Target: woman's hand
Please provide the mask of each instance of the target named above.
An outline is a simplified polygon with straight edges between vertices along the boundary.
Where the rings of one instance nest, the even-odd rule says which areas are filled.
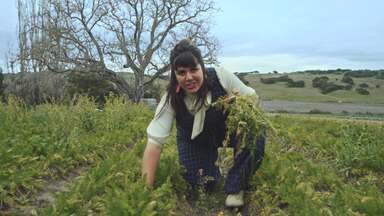
[[[148,142],[145,149],[143,156],[142,169],[142,175],[148,187],[152,188],[154,184],[155,176],[155,175],[160,158],[161,151],[161,147],[159,145],[149,142]]]

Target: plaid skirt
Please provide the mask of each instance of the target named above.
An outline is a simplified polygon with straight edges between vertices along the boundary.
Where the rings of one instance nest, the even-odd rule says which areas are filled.
[[[201,185],[212,181],[216,182],[221,176],[219,169],[215,164],[218,157],[218,146],[212,145],[212,141],[209,136],[202,136],[197,140],[192,143],[187,137],[183,130],[178,128],[177,133],[177,144],[180,164],[185,168],[184,177],[189,184],[194,188],[199,185]],[[229,171],[226,179],[225,180],[225,192],[228,194],[234,194],[247,188],[249,178],[254,174],[261,164],[264,155],[265,141],[265,136],[260,136],[256,141],[257,148],[254,150],[245,149],[235,158],[233,167]],[[237,139],[231,139],[230,147],[236,147],[238,142]]]

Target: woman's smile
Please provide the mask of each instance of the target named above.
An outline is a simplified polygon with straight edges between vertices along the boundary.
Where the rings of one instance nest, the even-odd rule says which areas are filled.
[[[188,93],[196,93],[201,87],[203,83],[203,72],[200,65],[199,64],[195,66],[197,67],[178,67],[175,72],[177,81],[181,88]]]

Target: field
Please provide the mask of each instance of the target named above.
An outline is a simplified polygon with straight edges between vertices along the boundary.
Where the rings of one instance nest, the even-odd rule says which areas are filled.
[[[276,114],[269,116],[278,133],[267,137],[266,156],[258,172],[252,177],[250,186],[246,193],[246,206],[241,209],[226,209],[223,204],[225,197],[219,187],[211,194],[206,194],[198,190],[191,194],[180,174],[182,170],[178,164],[174,133],[163,151],[154,189],[146,188],[141,178],[140,169],[141,159],[146,140],[146,128],[153,115],[152,111],[142,105],[135,105],[117,98],[110,98],[102,111],[86,98],[78,98],[75,105],[48,104],[30,108],[15,100],[0,105],[0,215],[384,215],[384,123],[379,121],[354,121],[338,118],[311,118],[301,115]]]
[[[360,95],[353,89],[348,91],[346,90],[339,90],[326,94],[321,94],[318,88],[312,88],[312,81],[315,77],[319,77],[323,75],[316,75],[307,73],[289,73],[285,74],[257,74],[245,75],[245,80],[249,81],[249,85],[254,88],[261,97],[265,100],[285,100],[292,101],[315,102],[334,102],[355,103],[384,104],[384,79],[376,79],[372,77],[364,78],[353,78],[356,86],[362,83],[366,83],[370,86],[366,89],[370,90],[370,95]],[[295,81],[302,80],[306,83],[304,88],[287,88],[285,82],[280,82],[273,84],[263,84],[260,80],[260,78],[265,78],[278,77],[283,75],[287,75]],[[337,84],[342,84],[340,80],[341,80],[343,76],[339,74],[323,74],[328,77],[329,77],[331,81]],[[377,85],[381,86],[378,88],[375,86]]]

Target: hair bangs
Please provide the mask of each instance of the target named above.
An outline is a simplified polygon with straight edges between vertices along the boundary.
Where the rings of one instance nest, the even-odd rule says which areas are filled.
[[[174,69],[176,69],[179,67],[193,68],[197,66],[198,65],[198,61],[194,55],[190,52],[184,52],[177,56],[177,57],[174,61]]]

